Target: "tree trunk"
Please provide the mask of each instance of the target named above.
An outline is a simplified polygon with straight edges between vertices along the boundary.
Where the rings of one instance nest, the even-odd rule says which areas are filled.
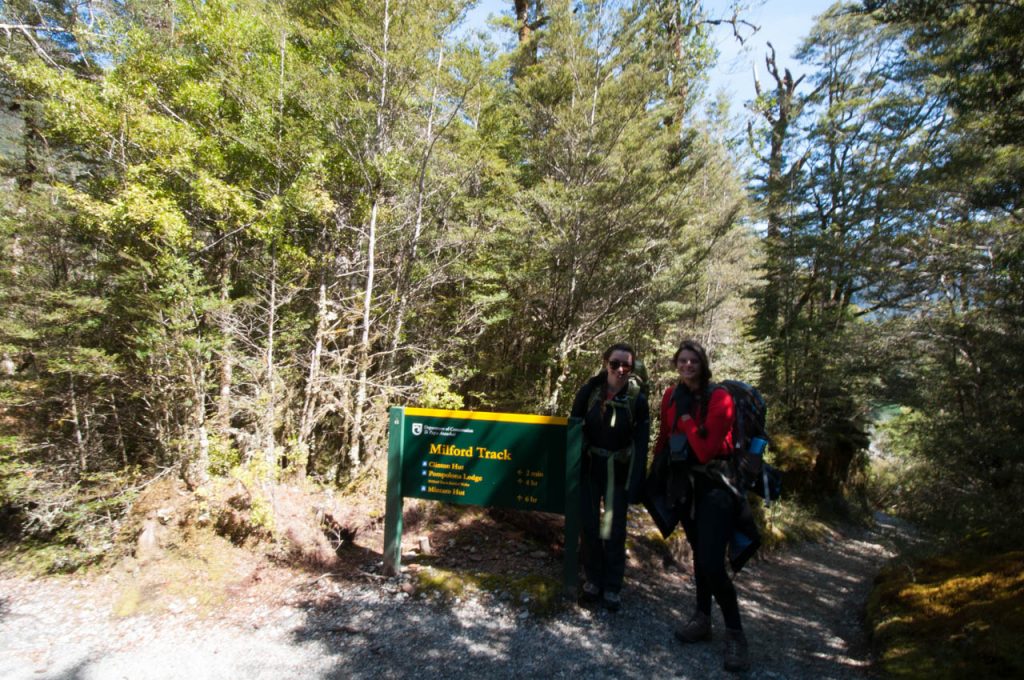
[[[220,306],[217,317],[217,323],[221,338],[221,349],[219,357],[217,412],[217,435],[226,440],[231,427],[232,405],[231,393],[233,380],[234,358],[232,351],[232,343],[233,331],[229,306],[230,302],[230,261],[225,253],[220,259],[220,288],[219,292]]]
[[[348,462],[351,469],[358,469],[362,462],[363,422],[367,399],[367,386],[370,358],[370,337],[375,269],[376,230],[379,205],[379,198],[375,198],[371,210],[367,250],[367,276],[364,294],[363,307],[362,334],[357,357],[358,380],[354,407],[352,427],[352,438],[348,456]]]
[[[375,255],[378,217],[381,198],[381,188],[373,182],[370,187],[373,197],[367,240],[367,273],[363,299],[362,333],[357,352],[356,368],[358,376],[351,427],[351,441],[348,453],[348,464],[351,470],[357,470],[362,464],[364,435],[363,437],[364,418],[368,396],[368,383],[370,363],[370,345],[375,267]],[[390,47],[390,0],[385,0],[383,22],[381,72],[374,141],[376,153],[383,153],[387,136],[386,104],[389,91]]]
[[[263,421],[263,444],[265,460],[270,469],[275,469],[277,464],[275,440],[275,423],[276,403],[274,351],[277,300],[276,279],[276,244],[271,243],[271,266],[270,270],[268,315],[267,322],[268,327],[265,357],[265,367],[267,398]]]
[[[123,468],[127,468],[129,464],[126,445],[116,397],[111,401],[112,415],[114,420],[116,433],[116,441]]]
[[[437,88],[444,55],[443,46],[439,50],[437,64],[437,75],[432,90],[426,130],[425,149],[421,160],[417,186],[416,206],[413,233],[406,260],[401,266],[402,273],[396,289],[396,300],[397,304],[396,319],[392,336],[391,351],[388,361],[392,363],[396,360],[404,324],[404,318],[408,307],[409,299],[408,291],[411,285],[411,274],[417,255],[418,245],[422,232],[425,192],[426,172],[434,144],[433,133],[433,124],[436,110]]]
[[[306,455],[305,465],[296,466],[296,470],[304,470],[307,474],[314,469],[314,456],[310,450],[309,443],[315,424],[317,410],[319,405],[321,388],[321,363],[327,326],[327,282],[322,278],[319,288],[317,307],[317,323],[313,348],[311,352],[302,409],[297,436],[297,448]]]
[[[183,476],[186,483],[192,490],[209,482],[209,468],[210,464],[209,451],[209,439],[205,411],[206,403],[204,369],[200,368],[195,382],[193,399],[195,403],[193,415],[196,444],[196,453],[185,457],[186,469]]]
[[[76,390],[73,376],[69,376],[69,394],[71,414],[71,419],[76,453],[78,458],[79,474],[86,472],[87,459],[85,443],[82,430]]]

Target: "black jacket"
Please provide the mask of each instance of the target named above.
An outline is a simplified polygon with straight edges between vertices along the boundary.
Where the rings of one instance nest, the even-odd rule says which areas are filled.
[[[645,394],[636,395],[633,410],[633,418],[612,417],[613,412],[624,413],[628,409],[605,408],[602,415],[601,400],[597,399],[588,410],[594,390],[606,390],[606,374],[602,372],[586,382],[576,395],[570,416],[583,419],[583,443],[584,453],[591,446],[613,451],[620,450],[632,446],[633,452],[630,462],[628,497],[630,503],[637,503],[641,501],[643,482],[646,470],[650,428],[649,406]],[[628,382],[612,400],[625,404],[628,399]]]

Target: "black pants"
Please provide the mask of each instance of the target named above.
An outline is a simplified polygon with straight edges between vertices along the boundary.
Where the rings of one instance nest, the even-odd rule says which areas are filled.
[[[725,558],[727,546],[735,527],[736,500],[728,490],[719,486],[697,484],[694,517],[690,528],[695,535],[688,534],[694,554],[695,581],[697,597],[697,610],[710,616],[712,597],[717,602],[722,612],[726,627],[735,630],[741,629],[741,622],[736,591],[726,569]]]
[[[607,495],[608,459],[586,453],[582,462],[581,497],[582,560],[586,580],[597,585],[605,592],[618,593],[622,587],[625,565],[625,545],[627,510],[628,506],[626,490],[628,467],[626,463],[613,463],[613,488],[611,501],[603,496]],[[601,539],[602,503],[604,497],[605,510],[611,513],[610,532],[606,539]]]

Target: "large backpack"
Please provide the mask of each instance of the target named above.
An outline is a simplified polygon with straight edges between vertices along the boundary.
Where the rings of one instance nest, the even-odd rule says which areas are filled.
[[[638,357],[634,357],[634,366],[628,378],[631,383],[636,385],[638,392],[648,398],[650,386],[649,375],[644,362]]]
[[[781,472],[763,461],[764,451],[770,441],[766,428],[766,416],[767,406],[765,400],[756,388],[742,381],[726,380],[712,387],[725,389],[730,395],[734,404],[734,422],[732,430],[733,452],[729,462],[740,491],[754,493],[764,498],[767,503],[778,499],[781,493]]]

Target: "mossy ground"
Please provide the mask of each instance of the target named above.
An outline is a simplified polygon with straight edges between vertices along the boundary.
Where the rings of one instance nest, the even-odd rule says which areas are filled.
[[[240,586],[252,577],[258,562],[254,556],[233,545],[227,540],[207,529],[196,531],[187,543],[168,550],[164,557],[149,564],[126,566],[115,578],[118,585],[112,612],[119,617],[159,613],[187,608],[201,617],[218,611]]]
[[[868,607],[868,618],[882,668],[887,675],[896,678],[927,678],[931,679],[1024,677],[1024,564],[1024,552],[1016,551],[985,555],[963,552],[892,565],[879,575]]]
[[[488,593],[492,595],[504,596],[521,605],[537,616],[549,616],[563,610],[569,602],[564,596],[562,582],[548,574],[530,574],[518,576],[495,572],[465,571],[432,567],[429,566],[415,571],[413,576],[417,593],[424,596],[439,595],[446,598],[463,597],[472,594]]]

